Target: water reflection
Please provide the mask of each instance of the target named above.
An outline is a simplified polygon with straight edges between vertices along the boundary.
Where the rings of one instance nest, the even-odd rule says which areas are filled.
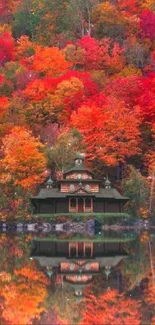
[[[154,324],[155,292],[154,262],[155,250],[155,237],[153,233],[145,231],[138,234],[133,231],[112,231],[96,231],[92,234],[70,234],[59,231],[47,235],[42,232],[22,234],[12,233],[2,233],[0,237],[0,318],[1,324],[23,325],[27,324],[40,325],[44,324],[59,325],[63,324],[92,325],[101,324],[105,325]]]

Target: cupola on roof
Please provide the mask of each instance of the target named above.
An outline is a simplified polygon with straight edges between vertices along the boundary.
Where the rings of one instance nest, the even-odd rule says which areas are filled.
[[[111,187],[111,183],[109,179],[108,180],[108,176],[107,175],[105,182],[105,187],[106,189],[110,189]]]
[[[84,154],[78,153],[77,154],[74,160],[75,164],[74,167],[73,167],[65,172],[64,171],[64,175],[66,175],[70,173],[76,171],[74,172],[78,171],[76,172],[80,171],[87,172],[92,175],[94,174],[91,171],[85,167],[84,162],[85,159]]]
[[[53,185],[53,181],[50,176],[46,182],[46,186],[48,187],[52,187]]]

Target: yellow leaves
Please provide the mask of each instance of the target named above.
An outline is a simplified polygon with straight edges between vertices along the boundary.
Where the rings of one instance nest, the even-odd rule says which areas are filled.
[[[82,81],[81,81],[77,78],[75,77],[73,77],[69,80],[63,81],[58,85],[57,90],[58,93],[64,96],[68,96],[68,97],[72,96],[78,92],[80,90],[84,88]]]
[[[30,100],[34,100],[37,101],[42,100],[45,96],[45,94],[46,90],[45,85],[43,81],[38,79],[34,79],[36,80],[31,81],[23,92],[23,94],[29,98]]]
[[[0,282],[10,282],[11,280],[11,275],[8,273],[4,271],[0,272]]]
[[[99,24],[104,21],[106,23],[114,24],[119,23],[121,22],[121,18],[123,21],[123,16],[121,16],[120,12],[118,12],[115,6],[110,3],[111,2],[106,1],[106,2],[99,4],[94,10],[93,14],[94,22],[95,20],[96,24]]]
[[[74,65],[78,65],[78,64],[80,65],[85,63],[85,53],[84,49],[81,48],[74,45],[74,44],[70,44],[66,46],[66,47],[63,51],[64,54],[67,61],[72,63]]]
[[[0,25],[0,35],[4,33],[5,32],[11,32],[11,26],[7,24],[2,24],[4,25]]]
[[[151,11],[155,11],[155,4],[154,0],[145,0],[144,2],[143,0],[142,6],[143,8],[153,10]]]
[[[142,76],[142,74],[141,70],[137,68],[133,65],[126,65],[118,74],[117,76],[119,77],[123,77],[134,76],[134,75],[138,76]]]
[[[69,79],[71,80],[65,80],[59,83],[55,92],[53,96],[51,96],[53,104],[56,106],[62,105],[63,104],[65,99],[73,97],[75,95],[84,88],[83,82],[78,79],[79,78],[73,77]]]

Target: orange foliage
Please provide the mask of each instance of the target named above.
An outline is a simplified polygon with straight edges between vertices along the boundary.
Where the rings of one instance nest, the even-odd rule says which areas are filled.
[[[153,307],[153,311],[154,311],[155,305],[155,282],[154,275],[152,275],[149,277],[149,281],[148,286],[145,290],[144,295],[144,300],[152,309]],[[154,315],[152,321],[151,325],[152,324],[154,324],[153,319],[154,321]]]
[[[43,99],[47,96],[47,89],[43,80],[39,79],[34,79],[36,80],[31,81],[23,92],[23,93],[28,99],[32,100],[39,101]]]
[[[44,283],[45,285],[48,284],[48,280],[45,276],[43,272],[39,272],[36,268],[34,263],[32,263],[32,264],[28,266],[24,266],[20,269],[16,269],[15,272],[16,275],[19,275],[26,278],[30,281],[32,280],[33,281]]]
[[[15,183],[13,184],[20,184],[24,189],[32,188],[35,184],[40,183],[43,178],[43,172],[46,165],[45,163],[45,159],[43,155],[39,150],[43,149],[43,145],[39,141],[32,136],[31,132],[27,131],[24,127],[14,127],[11,131],[9,135],[5,136],[3,143],[4,157],[1,162],[3,169],[3,174],[0,181],[7,182],[7,177]]]
[[[40,48],[42,47],[37,47],[35,55],[29,59],[27,59],[23,60],[23,63],[28,64],[29,68],[30,67],[37,72],[42,74],[43,75],[51,76],[56,77],[65,72],[70,66],[71,68],[71,64],[66,61],[64,56],[62,52],[56,47],[48,47]]]
[[[16,50],[16,58],[19,59],[24,57],[28,57],[33,56],[31,55],[35,53],[36,46],[37,47],[35,44],[36,43],[31,42],[28,37],[28,36],[23,35],[25,36],[21,36],[19,40],[18,38]]]
[[[79,325],[100,325],[98,324],[107,325],[124,325],[129,324],[140,325],[140,314],[138,310],[139,306],[139,302],[122,296],[115,290],[106,290],[108,291],[96,297],[94,294],[89,294],[86,298],[84,302],[84,308],[82,314],[82,320]]]
[[[15,274],[12,276],[6,273],[5,276],[0,277],[0,281],[1,291],[0,295],[3,297],[4,301],[1,305],[2,311],[2,318],[7,322],[12,325],[16,324],[17,325],[27,325],[32,324],[33,318],[40,318],[40,314],[45,310],[42,305],[47,296],[47,291],[46,286],[48,285],[48,281],[42,272],[36,270],[34,265],[27,267],[26,266],[21,269],[15,270]]]

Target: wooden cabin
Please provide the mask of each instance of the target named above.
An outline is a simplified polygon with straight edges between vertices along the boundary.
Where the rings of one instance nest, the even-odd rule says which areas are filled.
[[[74,166],[63,174],[63,179],[57,181],[56,186],[53,185],[53,182],[50,177],[47,182],[40,188],[38,194],[30,199],[34,209],[34,213],[40,214],[65,213],[102,213],[106,212],[117,213],[122,212],[123,206],[128,200],[128,198],[121,195],[116,189],[112,187],[111,183],[108,178],[106,178],[104,186],[101,185],[101,181],[94,178],[93,174],[90,170],[85,167],[84,162],[84,158],[80,153],[75,157]]]

